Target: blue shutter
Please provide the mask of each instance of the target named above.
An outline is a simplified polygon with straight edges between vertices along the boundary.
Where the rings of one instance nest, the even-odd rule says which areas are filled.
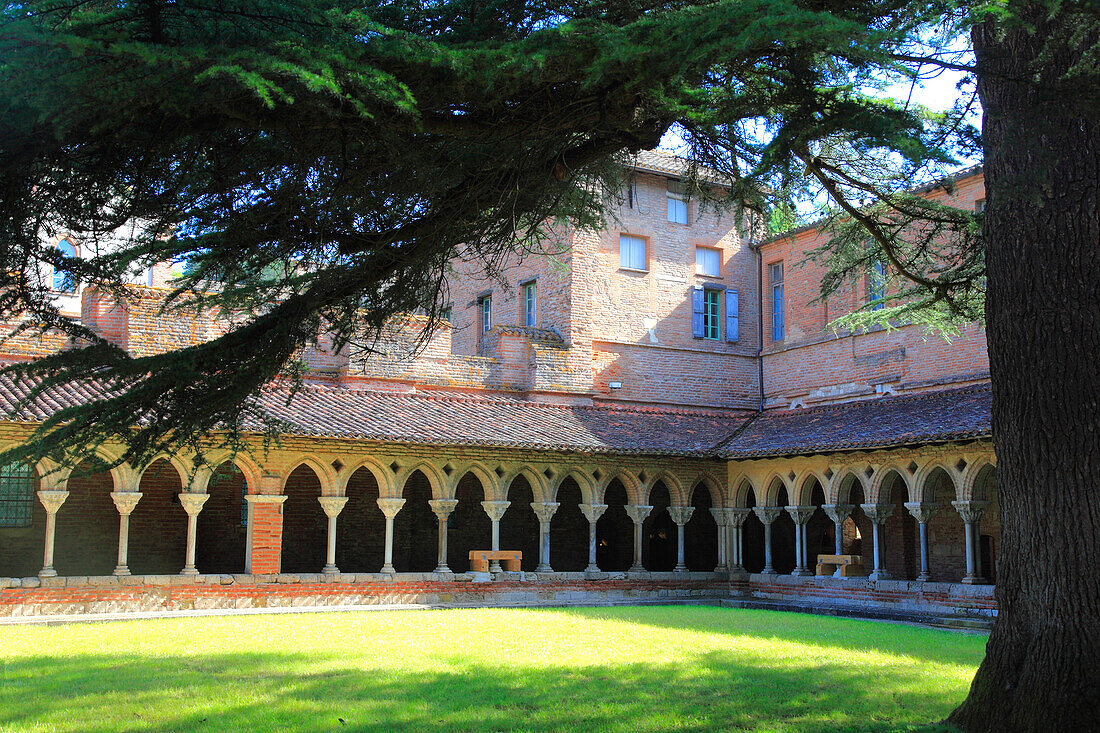
[[[704,291],[702,286],[694,286],[692,293],[692,304],[693,308],[692,317],[692,333],[694,338],[704,338],[705,334],[704,323],[704,311],[705,307],[704,300]]]
[[[730,342],[737,342],[739,337],[738,326],[739,301],[738,290],[734,289],[726,289],[726,340]]]

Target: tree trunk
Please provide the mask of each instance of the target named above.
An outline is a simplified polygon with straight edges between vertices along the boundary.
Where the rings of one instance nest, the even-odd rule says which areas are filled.
[[[968,731],[1094,731],[1100,729],[1100,123],[1096,71],[1072,81],[1062,78],[1096,39],[1097,19],[1048,18],[1040,7],[1029,7],[1032,30],[988,23],[973,30],[984,119],[986,210],[984,225],[988,273],[987,328],[993,388],[993,423],[1003,547],[997,572],[999,615],[968,697],[949,719]],[[1086,36],[1070,41],[1069,31],[1084,28]]]

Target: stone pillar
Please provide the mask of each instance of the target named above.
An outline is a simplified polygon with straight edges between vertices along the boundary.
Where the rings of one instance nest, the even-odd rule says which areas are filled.
[[[966,584],[979,584],[986,581],[981,575],[978,542],[980,535],[980,519],[989,505],[990,501],[971,500],[969,501],[953,501],[952,504],[964,522],[966,562],[966,574],[961,581]]]
[[[654,507],[650,505],[627,505],[625,508],[628,515],[634,523],[634,556],[633,563],[630,570],[636,572],[640,572],[645,570],[642,560],[643,551],[643,526],[644,520],[648,517]]]
[[[752,508],[764,526],[765,564],[762,574],[777,574],[772,565],[771,530],[771,525],[778,517],[783,510],[781,507],[758,507]]]
[[[808,522],[816,510],[816,506],[788,506],[784,507],[795,523],[796,566],[791,575],[804,576],[813,574],[809,567],[811,561],[808,557],[808,545],[806,529]]]
[[[335,562],[337,531],[337,518],[348,501],[348,496],[321,496],[317,498],[328,518],[327,537],[327,547],[326,564],[323,569],[324,574],[335,574],[339,572]]]
[[[596,562],[596,529],[597,521],[607,509],[607,504],[580,504],[580,508],[589,522],[590,527],[589,540],[589,564],[585,572],[599,572],[599,568]]]
[[[673,572],[686,572],[684,541],[685,525],[690,519],[694,511],[694,507],[688,506],[669,506],[668,511],[672,520],[677,526],[677,563]]]
[[[127,565],[128,559],[128,543],[129,521],[130,515],[142,496],[142,492],[132,491],[110,493],[111,497],[120,515],[117,564],[112,574],[118,576],[131,575]]]
[[[57,573],[53,566],[56,526],[56,514],[69,495],[67,490],[39,490],[37,495],[46,512],[46,520],[43,569],[39,572],[39,577],[56,577]]]
[[[743,561],[742,528],[744,522],[751,510],[747,508],[728,508],[725,510],[729,527],[730,543],[729,559],[731,564],[730,571],[736,573],[744,573]]]
[[[892,578],[886,570],[884,563],[883,538],[884,531],[882,527],[893,513],[894,505],[890,504],[877,504],[869,503],[860,505],[863,511],[873,525],[873,548],[874,568],[869,578],[873,580],[884,580]]]
[[[437,543],[438,551],[437,566],[434,572],[441,573],[450,573],[451,571],[447,563],[448,547],[448,518],[458,504],[457,499],[429,499],[429,504],[438,521],[438,538]]]
[[[180,574],[185,575],[198,575],[195,565],[195,561],[197,537],[197,517],[210,495],[206,493],[195,493],[183,492],[178,495],[180,503],[188,515],[188,520],[186,542],[185,565]]]
[[[406,500],[402,498],[378,498],[376,502],[386,518],[386,534],[385,539],[384,562],[381,572],[391,574],[396,572],[392,564],[393,548],[393,521],[396,515],[402,508]]]
[[[491,549],[495,552],[500,549],[499,542],[499,522],[504,513],[510,505],[510,501],[482,501],[481,504],[484,510],[490,519],[492,524],[491,539]],[[503,571],[498,559],[492,559],[490,566],[490,572],[500,572]]]
[[[536,569],[537,572],[552,572],[550,561],[550,524],[553,516],[560,505],[558,502],[531,502],[531,506],[539,521],[540,540],[539,545],[539,562]]]
[[[717,528],[718,550],[718,563],[715,568],[715,572],[723,573],[728,572],[729,567],[727,558],[728,534],[728,522],[726,512],[724,508],[712,508],[710,510],[716,522]]]
[[[919,531],[919,545],[920,571],[916,581],[930,581],[928,537],[928,522],[942,505],[935,503],[909,502],[903,504],[918,523]]]
[[[843,554],[843,523],[851,514],[854,509],[854,505],[842,504],[837,504],[833,505],[824,505],[822,508],[830,519],[834,522],[835,528],[835,554],[839,555]]]

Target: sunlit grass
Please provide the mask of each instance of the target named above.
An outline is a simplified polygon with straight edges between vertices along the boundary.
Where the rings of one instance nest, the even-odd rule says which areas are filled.
[[[770,612],[699,607],[636,607],[599,609],[393,611],[194,618],[31,627],[0,627],[0,730],[534,730],[591,730],[628,731],[745,729],[766,731],[909,730],[936,723],[963,698],[984,650],[985,637],[883,623]]]

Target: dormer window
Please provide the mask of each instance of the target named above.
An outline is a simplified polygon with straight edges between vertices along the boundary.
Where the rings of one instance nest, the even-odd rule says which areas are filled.
[[[76,291],[77,282],[73,274],[55,267],[52,278],[52,289],[59,292],[71,294]],[[59,241],[56,246],[61,255],[66,258],[71,258],[75,259],[78,255],[77,250],[70,240],[66,238]]]

